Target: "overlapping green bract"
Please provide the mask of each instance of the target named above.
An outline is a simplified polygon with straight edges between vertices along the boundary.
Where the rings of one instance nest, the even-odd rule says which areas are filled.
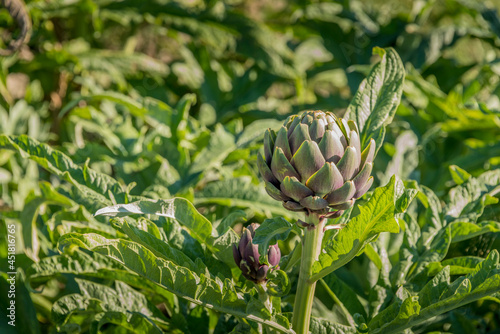
[[[338,217],[371,187],[374,178],[370,176],[372,170],[375,151],[375,142],[372,138],[363,150],[360,144],[360,136],[358,127],[354,121],[347,121],[337,117],[330,112],[316,111],[308,111],[300,115],[295,115],[288,118],[277,132],[267,129],[264,140],[264,157],[259,154],[258,163],[260,172],[265,181],[267,191],[272,198],[283,202],[283,206],[289,210],[294,211],[315,212],[327,217]]]

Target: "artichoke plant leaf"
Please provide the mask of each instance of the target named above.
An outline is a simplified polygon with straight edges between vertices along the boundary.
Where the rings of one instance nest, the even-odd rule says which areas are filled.
[[[291,223],[282,217],[274,217],[276,218],[267,219],[262,223],[258,229],[256,229],[255,235],[252,240],[253,244],[257,244],[259,248],[260,259],[263,263],[267,261],[266,256],[267,252],[266,251],[270,245],[276,244],[280,240],[286,240],[292,230],[296,233],[300,232],[297,226]]]
[[[101,215],[116,217],[132,215],[133,214],[150,214],[174,219],[186,227],[197,240],[202,243],[210,243],[209,240],[212,235],[212,225],[210,221],[198,212],[192,203],[183,198],[174,198],[167,200],[144,200],[126,204],[120,204],[107,207],[98,210],[95,214],[96,216]]]
[[[500,291],[500,279],[499,254],[497,250],[493,250],[486,259],[478,263],[472,272],[465,276],[459,277],[452,282],[450,270],[450,266],[446,266],[414,296],[398,296],[392,304],[372,319],[368,325],[371,333],[382,333],[386,334],[399,333],[439,315],[482,298],[490,296]]]
[[[368,202],[364,206],[359,206],[360,214],[352,218],[343,229],[341,229],[334,239],[327,244],[314,265],[312,279],[316,280],[321,278],[348,262],[353,258],[375,237],[382,232],[399,233],[399,225],[394,216],[396,210],[395,203],[398,190],[396,186],[396,178],[394,175],[387,185],[376,189]]]
[[[399,56],[395,50],[391,48],[383,49],[376,47],[373,51],[381,57],[381,61],[373,66],[368,76],[360,85],[344,116],[345,120],[353,120],[361,131],[360,135],[361,148],[364,149],[372,138],[375,140],[377,152],[382,145],[385,133],[385,126],[391,122],[401,99],[405,74],[404,66]]]
[[[64,153],[55,149],[28,136],[24,135],[18,136],[0,135],[0,149],[6,149],[17,151],[22,157],[31,159],[52,174],[68,182],[74,186],[72,190],[72,198],[77,202],[92,210],[112,203],[111,198],[122,201],[129,197],[127,193],[123,191],[121,184],[109,176],[98,172],[87,166],[81,167],[76,164]]]
[[[31,281],[44,281],[48,278],[67,273],[76,274],[83,277],[92,277],[119,280],[132,286],[153,291],[161,296],[169,297],[171,293],[199,305],[215,310],[262,323],[286,333],[292,333],[289,329],[275,322],[268,312],[258,312],[254,308],[250,314],[247,308],[247,303],[241,294],[237,292],[233,283],[228,279],[222,281],[217,277],[213,277],[208,273],[197,273],[192,271],[180,264],[158,257],[147,248],[135,242],[121,239],[108,239],[96,234],[69,233],[61,237],[59,245],[71,251],[71,255],[65,254],[44,259],[30,268],[27,273]],[[90,254],[73,248],[75,245],[91,253]]]

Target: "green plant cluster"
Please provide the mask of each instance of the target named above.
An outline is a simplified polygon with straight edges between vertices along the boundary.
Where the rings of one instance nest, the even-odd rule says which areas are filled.
[[[304,110],[325,110],[352,121],[358,128],[363,149],[372,138],[378,150],[371,169],[374,185],[339,217],[327,220],[320,252],[308,269],[309,280],[317,284],[309,327],[310,333],[487,333],[500,330],[500,136],[500,6],[499,2],[449,1],[284,1],[212,0],[177,1],[39,0],[25,2],[32,21],[31,39],[18,52],[0,59],[0,333],[292,333],[294,303],[298,288],[304,228],[299,223],[303,213],[289,211],[268,195],[259,172],[259,153],[263,153],[266,129],[278,132],[287,118]],[[261,255],[259,266],[268,266],[268,246],[278,244],[281,254],[279,269],[270,270],[262,287],[245,279],[233,258],[233,245],[239,242],[241,231],[252,223],[261,224],[251,239]],[[15,236],[16,328],[7,324],[9,279],[9,235]],[[8,11],[0,8],[0,48],[7,48],[9,37],[20,33]]]

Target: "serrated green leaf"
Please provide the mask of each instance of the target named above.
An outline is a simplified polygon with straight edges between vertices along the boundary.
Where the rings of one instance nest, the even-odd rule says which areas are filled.
[[[126,328],[136,328],[135,332],[140,333],[140,330],[147,330],[158,333],[162,332],[157,325],[167,328],[167,320],[159,310],[147,300],[143,294],[131,288],[127,285],[117,280],[114,288],[85,280],[77,279],[76,280],[80,289],[80,295],[66,295],[55,302],[52,309],[52,317],[56,323],[64,328],[64,324],[84,323],[88,323],[99,328],[104,324],[111,323],[119,325]],[[124,316],[117,318],[117,314],[121,314]]]
[[[12,136],[0,135],[0,148],[10,149],[19,152],[23,157],[31,159],[35,161],[42,167],[72,184],[85,196],[91,196],[93,200],[103,205],[108,205],[112,203],[108,198],[108,190],[114,195],[114,197],[122,201],[125,201],[125,193],[119,183],[111,177],[97,172],[86,166],[82,168],[74,163],[68,156],[63,153],[52,148],[48,145],[37,141],[25,135],[19,136]]]
[[[182,252],[172,247],[167,243],[155,236],[134,226],[129,225],[124,219],[121,223],[121,228],[122,232],[129,236],[131,240],[138,243],[147,248],[157,256],[182,265],[193,271],[205,272],[206,268],[198,268],[191,259]],[[155,227],[157,225],[151,224]]]
[[[424,308],[429,306],[434,303],[440,300],[442,293],[447,289],[450,284],[450,266],[445,266],[437,275],[420,290],[419,294],[421,297],[419,300],[420,306]]]
[[[32,284],[41,284],[52,278],[65,274],[72,274],[80,277],[99,278],[107,280],[119,280],[133,287],[156,294],[162,297],[164,301],[170,304],[170,308],[173,308],[172,301],[173,294],[154,282],[147,280],[127,269],[124,265],[109,257],[98,253],[86,253],[78,249],[72,249],[70,254],[66,254],[43,258],[37,263],[28,268],[26,273],[28,278],[27,282],[29,287]]]
[[[483,221],[476,224],[467,222],[454,222],[450,224],[452,242],[459,242],[465,240],[470,239],[483,234],[493,232],[491,233],[496,233],[500,232],[500,223],[493,221]]]
[[[215,130],[211,135],[208,145],[204,148],[201,151],[195,158],[189,169],[189,174],[194,176],[219,164],[226,158],[229,153],[236,149],[235,137],[221,125],[217,124]]]
[[[216,235],[217,231],[212,228],[212,224],[202,215],[198,212],[191,202],[183,198],[174,198],[169,200],[145,200],[127,204],[121,204],[103,208],[97,211],[95,215],[118,216],[126,216],[134,214],[149,214],[174,219],[187,229],[194,238],[201,244],[205,245],[222,261],[230,266],[234,266],[234,261],[232,258],[232,245],[238,241],[238,236],[231,228],[227,228],[222,235]]]
[[[491,196],[490,195],[500,191],[499,180],[500,182],[500,169],[486,172],[482,174],[477,178],[471,177],[464,183],[451,189],[449,193],[449,202],[445,209],[446,215],[445,219],[449,222],[453,221],[476,222],[478,218],[482,215],[485,207],[490,204],[494,204],[498,202],[498,199]]]
[[[286,333],[291,333],[289,330],[274,322],[266,312],[256,313],[247,313],[247,304],[245,300],[236,290],[232,282],[227,278],[223,283],[219,278],[213,279],[208,275],[195,273],[186,268],[157,257],[151,252],[142,246],[136,243],[119,239],[110,240],[96,235],[81,235],[73,234],[61,237],[60,245],[75,245],[94,251],[92,257],[75,250],[71,256],[55,256],[41,260],[38,264],[31,267],[29,271],[30,280],[32,281],[61,273],[71,273],[83,276],[113,278],[138,287],[149,288],[158,291],[164,290],[161,295],[168,291],[194,303],[216,311],[228,313],[262,323]],[[135,272],[141,276],[130,276],[125,267]],[[158,284],[162,288],[158,290]]]
[[[356,334],[357,332],[356,328],[330,322],[328,320],[320,319],[313,317],[312,316],[310,324],[310,333],[327,334]]]
[[[374,48],[374,54],[378,54],[383,59],[373,67],[368,76],[360,85],[346,112],[345,116],[346,120],[354,120],[361,132],[360,135],[361,147],[365,148],[371,138],[375,139],[377,152],[382,145],[385,133],[385,126],[391,122],[401,98],[405,73],[403,63],[394,49],[390,48],[384,49]]]
[[[388,334],[399,333],[408,328],[415,326],[441,314],[461,306],[491,295],[500,291],[500,269],[499,264],[500,256],[497,250],[493,250],[488,257],[477,265],[473,272],[464,277],[460,277],[450,284],[450,267],[446,267],[418,293],[418,296],[411,297],[415,305],[406,309],[411,312],[400,313],[396,316],[394,313],[394,307],[395,303],[391,305],[393,311],[381,313],[369,323],[370,332],[375,334],[380,333]]]
[[[259,247],[259,252],[262,263],[263,262],[267,261],[267,250],[269,246],[275,244],[280,240],[286,240],[289,234],[295,226],[282,217],[276,217],[278,218],[267,219],[256,229],[255,234],[252,241],[253,244],[257,244]]]
[[[60,235],[71,232],[89,233],[93,232],[102,234],[103,236],[113,238],[116,234],[116,230],[107,224],[102,223],[96,220],[82,205],[78,206],[75,206],[71,208],[64,208],[54,213],[50,219],[46,223],[48,232],[52,242],[56,244]]]
[[[464,257],[458,257],[445,260],[441,262],[434,262],[430,263],[427,267],[428,275],[433,276],[440,272],[444,267],[448,266],[450,269],[450,275],[461,275],[468,274],[472,273],[480,262],[484,260],[483,258],[471,256],[466,256]]]
[[[368,243],[374,239],[379,233],[384,232],[399,233],[399,226],[394,216],[396,208],[395,207],[396,177],[392,177],[389,183],[385,186],[376,189],[368,202],[364,206],[359,206],[360,214],[352,218],[345,228],[341,229],[334,239],[328,243],[319,257],[318,261],[314,263],[313,270],[313,275],[311,279],[316,280],[344,265],[357,255],[364,247]]]
[[[429,246],[419,257],[413,259],[413,264],[407,275],[407,281],[418,281],[419,277],[423,275],[423,270],[429,263],[434,262],[442,261],[445,257],[447,253],[451,243],[451,233],[449,227],[438,233]]]
[[[351,287],[345,282],[341,279],[334,274],[336,273],[331,273],[318,282],[320,282],[326,287],[326,291],[330,294],[330,297],[334,300],[336,304],[340,306],[350,325],[354,327],[355,323],[353,316],[357,313],[361,315],[366,318],[367,316],[366,311],[363,306],[359,300],[357,295]]]
[[[35,262],[39,260],[38,254],[40,249],[38,230],[36,223],[38,216],[38,212],[43,205],[58,205],[68,207],[74,206],[75,204],[72,200],[60,194],[54,189],[50,183],[46,182],[41,182],[39,184],[42,195],[34,197],[27,201],[19,217],[23,225],[22,229],[25,254]]]
[[[454,182],[458,185],[460,185],[467,181],[471,176],[471,175],[461,168],[455,165],[450,165],[449,168],[450,173]]]
[[[145,200],[127,204],[120,204],[99,209],[94,216],[102,215],[114,217],[128,216],[134,214],[150,214],[174,219],[187,228],[191,233],[199,242],[210,244],[210,239],[212,235],[212,223],[197,211],[193,204],[183,198],[175,198],[168,200]]]
[[[401,286],[398,289],[394,295],[393,293],[392,303],[384,308],[384,309],[371,319],[368,324],[370,329],[379,327],[384,326],[388,322],[396,318],[399,313],[402,309],[401,306],[407,299],[410,304],[414,301],[411,295],[405,288]]]

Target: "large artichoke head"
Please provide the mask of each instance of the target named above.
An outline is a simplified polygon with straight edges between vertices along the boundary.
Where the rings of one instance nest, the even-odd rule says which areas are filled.
[[[363,151],[360,145],[360,136],[356,123],[339,118],[330,112],[316,111],[307,111],[302,114],[288,117],[283,126],[276,132],[269,129],[265,132],[264,143],[264,156],[258,155],[258,166],[265,183],[266,190],[271,197],[281,202],[285,208],[292,211],[303,211],[307,213],[318,213],[326,218],[337,217],[353,205],[355,200],[363,195],[371,187],[373,180],[371,174],[376,143],[372,138]]]

